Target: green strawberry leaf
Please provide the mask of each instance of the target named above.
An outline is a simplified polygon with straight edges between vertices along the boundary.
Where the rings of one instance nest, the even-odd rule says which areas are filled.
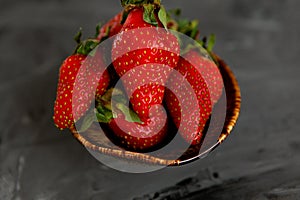
[[[213,34],[211,34],[208,38],[206,37],[203,38],[202,41],[199,42],[199,44],[201,44],[208,52],[212,52],[216,42],[216,36]]]
[[[136,113],[134,112],[126,106],[125,105],[121,103],[117,103],[116,106],[124,115],[125,116],[125,120],[129,122],[135,122],[142,123],[142,122]]]
[[[158,13],[159,20],[160,20],[164,27],[165,28],[167,28],[168,19],[166,10],[165,9],[162,5]]]
[[[194,39],[196,39],[198,35],[199,32],[198,27],[199,23],[198,20],[189,20],[181,18],[181,10],[179,9],[172,9],[174,10],[169,10],[167,13],[168,19],[168,23],[171,24],[171,29],[175,30],[188,36]]]
[[[113,114],[111,110],[108,105],[105,105],[101,103],[99,103],[95,109],[90,109],[84,117],[82,121],[82,123],[79,132],[83,132],[89,129],[93,123],[97,122],[104,123],[109,123],[113,118]]]
[[[206,37],[203,38],[202,41],[198,41],[199,44],[207,51],[214,62],[219,66],[219,62],[216,58],[213,52],[213,48],[214,48],[216,42],[216,38],[215,34],[211,34],[208,38]]]
[[[155,26],[159,25],[158,24],[157,20],[155,16],[155,6],[151,4],[146,4],[142,6],[144,7],[144,13],[143,17],[144,21]]]
[[[113,118],[113,114],[112,114],[111,110],[108,109],[103,106],[104,105],[99,104],[96,109],[92,109],[88,111],[86,115],[84,117],[82,121],[82,123],[79,132],[83,132],[89,129],[93,123],[97,122],[104,123],[108,123]]]
[[[101,27],[102,27],[102,23],[101,22],[96,25],[96,29],[95,38],[97,38],[100,33]]]
[[[160,5],[161,3],[161,1],[159,0],[121,0],[121,3],[123,7],[125,7],[131,5],[139,5],[137,6],[141,5],[148,4]]]
[[[93,109],[91,109],[85,116],[82,122],[79,132],[83,132],[89,129],[91,125],[95,122],[97,122],[96,118],[95,117],[95,110]]]
[[[74,39],[77,43],[77,45],[73,54],[76,54],[87,55],[99,45],[100,41],[99,41],[95,39],[87,39],[83,41],[81,40],[82,34],[82,30],[80,27],[80,29],[76,35],[75,35]],[[99,24],[96,29],[100,29]]]
[[[87,55],[98,46],[100,42],[98,40],[92,39],[88,39],[84,41],[79,44],[75,52],[79,54],[86,55]]]
[[[96,113],[96,114],[98,121],[98,122],[107,123],[110,121],[108,120],[107,120],[106,116],[100,113]]]
[[[177,8],[176,9],[172,9],[168,10],[168,14],[172,16],[179,17],[180,17],[181,13],[181,9]]]
[[[111,110],[104,105],[100,104],[99,103],[96,110],[96,112],[97,110],[96,115],[98,119],[98,122],[107,123],[113,118],[113,114]]]
[[[121,3],[123,7],[124,7],[131,4],[141,4],[146,0],[121,0]]]
[[[190,20],[181,19],[179,20],[178,21],[178,32],[182,33],[194,39],[196,39],[197,36],[199,31],[198,30],[198,20],[188,21]]]
[[[113,93],[114,95],[114,96],[113,100],[119,102],[125,102],[125,103],[127,102],[125,98],[124,93],[123,94],[122,90],[115,88],[111,88],[107,90],[105,94],[101,97],[102,100],[106,102],[111,102]]]
[[[99,122],[108,123],[113,118],[115,118],[119,116],[116,114],[122,112],[120,113],[124,114],[126,120],[130,122],[135,122],[142,123],[140,119],[136,113],[129,108],[126,104],[128,101],[122,90],[115,88],[111,88],[99,99],[99,103],[97,107],[97,115]],[[114,107],[117,110],[113,110]]]
[[[79,44],[81,43],[82,32],[82,28],[80,28],[77,34],[74,36],[74,39],[78,45]]]
[[[207,49],[206,47],[207,51],[212,52],[216,42],[216,38],[215,34],[211,34],[208,39],[207,44]]]
[[[198,24],[199,24],[198,20],[194,20],[192,21],[191,22],[190,30],[191,34],[190,32],[190,37],[194,38],[195,40],[199,32],[198,28]]]

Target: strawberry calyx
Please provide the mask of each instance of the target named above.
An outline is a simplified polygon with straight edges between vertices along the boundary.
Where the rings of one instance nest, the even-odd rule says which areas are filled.
[[[138,123],[143,124],[143,123],[135,112],[126,105],[127,100],[124,94],[121,90],[114,88],[110,88],[104,95],[97,99],[97,101],[96,108],[90,110],[87,114],[82,121],[82,123],[80,129],[81,132],[86,131],[94,122],[103,123],[108,123],[112,120],[119,117],[120,115],[124,116],[125,120],[129,122],[134,122]]]
[[[216,37],[215,34],[212,34],[207,37],[202,37],[204,38],[200,41],[197,42],[207,51],[209,55],[215,63],[218,67],[219,66],[219,62],[215,56],[214,52],[213,54],[213,49],[215,45],[216,41]]]
[[[123,92],[119,89],[114,88],[110,88],[101,98],[98,106],[102,106],[104,107],[111,112],[112,112],[112,117],[115,118],[117,117],[119,113],[123,114],[125,116],[125,120],[129,122],[135,122],[142,123],[142,122],[136,113],[129,108],[126,104],[128,101],[126,98],[126,97]]]
[[[193,49],[199,49],[200,51],[204,51],[202,50],[201,50],[198,44],[199,44],[209,53],[212,58],[213,56],[212,52],[216,42],[216,37],[213,33],[207,37],[206,36],[201,40],[198,39],[199,35],[199,31],[198,27],[199,25],[199,21],[197,20],[190,20],[181,18],[181,10],[179,9],[174,9],[167,12],[168,28],[176,31],[186,35],[197,41],[197,43],[195,44],[183,44],[183,46],[186,46],[183,51],[184,53],[188,52]]]
[[[143,5],[147,4],[151,4],[155,5],[159,7],[161,4],[161,0],[121,0],[121,3],[124,8],[129,7],[143,6]]]
[[[208,36],[210,37],[202,37],[204,38],[200,41],[199,42],[203,48],[204,48],[210,53],[212,53],[214,47],[216,42],[216,38],[215,34],[211,34],[211,35]]]
[[[167,13],[168,24],[168,28],[179,32],[184,34],[192,38],[193,39],[197,39],[199,35],[198,24],[199,26],[199,21],[197,20],[190,20],[181,18],[181,10],[179,9],[175,9],[173,10],[169,10]]]
[[[79,31],[74,38],[74,39],[77,43],[77,46],[73,54],[76,54],[87,55],[99,45],[101,41],[98,41],[100,40],[90,38],[82,41],[81,39],[82,35],[82,30],[80,29]]]
[[[194,40],[196,41],[192,44],[189,44],[185,45],[185,48],[183,48],[182,53],[183,55],[189,52],[194,50],[199,52],[203,55],[207,55],[208,54],[211,59],[218,65],[218,61],[216,60],[214,55],[213,53],[213,49],[215,45],[216,40],[216,36],[213,34],[209,35],[211,36],[205,37],[201,40]]]
[[[89,39],[82,41],[77,47],[75,51],[75,52],[79,54],[86,55],[90,54],[92,51],[93,50],[98,46],[100,42],[98,40],[94,39]]]
[[[162,25],[165,28],[167,28],[168,19],[167,18],[167,13],[163,5],[162,6],[160,0],[121,0],[121,3],[124,8],[125,11],[123,17],[122,23],[124,23],[125,22],[129,12],[134,9],[137,8],[143,8],[144,13],[143,16],[144,21],[152,25],[157,27]]]
[[[198,20],[194,20],[190,21],[189,20],[181,19],[182,20],[178,20],[178,29],[177,31],[182,33],[192,38],[193,39],[197,39],[198,35],[199,35],[198,24],[199,24]]]

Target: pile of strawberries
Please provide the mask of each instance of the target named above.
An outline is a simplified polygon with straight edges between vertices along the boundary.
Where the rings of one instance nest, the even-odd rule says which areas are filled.
[[[81,32],[76,38],[78,44],[74,54],[65,59],[60,68],[58,85],[53,118],[56,126],[60,129],[73,128],[76,122],[82,121],[82,131],[88,128],[94,121],[89,121],[89,115],[97,115],[97,122],[108,126],[110,130],[107,134],[118,140],[120,145],[127,150],[140,151],[151,149],[163,143],[167,137],[171,118],[183,139],[190,144],[199,145],[203,140],[205,127],[210,117],[214,105],[221,96],[223,88],[223,81],[215,62],[207,57],[203,56],[197,45],[187,45],[183,52],[179,36],[174,34],[170,29],[180,32],[196,40],[198,37],[197,22],[177,19],[177,11],[167,13],[159,0],[120,0],[124,9],[106,24],[98,29],[97,37],[81,41]],[[110,53],[113,63],[107,68],[102,54],[93,51],[101,42],[114,36],[114,40]],[[209,54],[211,50],[210,42],[199,41],[199,44],[206,48]],[[124,91],[115,87],[115,83],[121,80]],[[183,87],[187,82],[192,90]],[[95,100],[97,106],[91,106]],[[125,105],[129,99],[130,105]]]

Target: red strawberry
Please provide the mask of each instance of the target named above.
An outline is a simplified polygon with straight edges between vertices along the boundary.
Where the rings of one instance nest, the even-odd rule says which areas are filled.
[[[187,142],[194,145],[202,143],[203,137],[203,131],[212,111],[212,106],[219,98],[222,92],[223,83],[222,78],[215,63],[212,61],[200,55],[200,53],[195,50],[190,50],[185,56],[180,58],[179,63],[176,69],[184,78],[176,76],[174,72],[170,78],[170,85],[174,93],[169,90],[167,90],[165,98],[167,106],[175,124],[179,130],[180,133]],[[180,87],[184,81],[188,81],[192,88],[190,89]],[[182,101],[182,105],[179,101],[180,98]],[[195,105],[199,107],[195,109]],[[195,95],[196,99],[192,97]]]
[[[130,97],[130,101],[134,111],[138,114],[142,121],[149,119],[149,108],[156,104],[162,104],[165,89],[164,86],[171,71],[178,63],[180,49],[177,38],[169,32],[162,28],[154,28],[157,26],[162,27],[164,23],[157,17],[159,8],[155,7],[159,5],[148,4],[143,6],[138,5],[129,12],[128,16],[119,35],[115,39],[112,50],[112,57],[114,68],[122,80],[126,90]]]
[[[112,119],[109,123],[109,127],[113,130],[114,134],[120,141],[121,145],[130,150],[139,151],[143,151],[148,150],[162,143],[166,137],[167,133],[167,116],[164,110],[160,108],[154,107],[155,111],[151,112],[149,118],[143,124],[135,122],[130,122],[126,120],[124,114],[118,114],[117,118]]]
[[[210,96],[213,104],[214,104],[218,101],[222,94],[223,90],[223,79],[221,74],[215,62],[211,60],[200,55],[198,51],[194,50],[190,50],[185,56],[185,58],[193,63],[201,73],[201,74],[205,80],[208,88],[210,92]]]
[[[84,115],[89,108],[95,96],[101,96],[105,91],[109,83],[109,76],[107,71],[103,71],[104,63],[101,57],[97,54],[93,57],[89,57],[88,60],[86,55],[78,54],[78,53],[68,57],[63,63],[60,69],[59,81],[57,91],[57,96],[54,107],[54,114],[53,118],[55,123],[58,128],[62,129],[69,128]]]
[[[92,116],[96,116],[94,111],[96,111],[97,121],[103,124],[101,125],[107,124],[111,131],[107,132],[109,138],[116,142],[121,146],[127,150],[142,151],[150,150],[162,143],[166,139],[167,133],[167,127],[168,123],[167,119],[167,115],[162,107],[157,105],[151,108],[149,118],[142,123],[136,113],[131,110],[127,105],[128,100],[123,91],[119,89],[114,88],[110,88],[99,100],[96,105],[97,109],[90,113]],[[83,120],[82,126],[83,130],[87,130],[91,125],[94,121],[95,118],[92,119],[87,115]]]
[[[103,26],[101,28],[97,37],[98,40],[101,41],[109,37],[113,36],[117,34],[121,31],[122,27],[121,20],[122,22],[123,15],[123,11],[122,11],[119,13],[110,20]]]
[[[74,123],[75,119],[77,120],[85,113],[89,106],[89,100],[83,96],[79,100],[83,102],[72,102],[73,91],[74,83],[76,78],[81,78],[78,72],[82,64],[86,57],[85,55],[81,55],[77,54],[78,55],[73,55],[67,58],[63,63],[60,69],[60,73],[58,86],[57,91],[57,98],[55,102],[54,109],[54,114],[53,118],[55,123],[58,128],[62,129],[69,128]],[[78,107],[78,112],[73,112],[72,105],[74,103],[74,107]],[[75,98],[78,99],[80,98]]]

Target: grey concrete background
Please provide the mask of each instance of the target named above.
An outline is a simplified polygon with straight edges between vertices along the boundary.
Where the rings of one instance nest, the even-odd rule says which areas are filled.
[[[73,49],[75,44],[72,39],[79,27],[83,28],[85,37],[94,34],[94,27],[98,22],[107,20],[120,10],[119,2],[115,0],[90,1],[68,0],[30,0],[24,1],[0,0],[0,172],[0,199],[99,199],[104,200],[127,199],[162,199],[167,196],[172,199],[300,199],[300,128],[299,101],[300,69],[299,65],[300,41],[300,1],[296,0],[184,0],[164,0],[167,8],[182,7],[184,17],[200,19],[201,34],[216,33],[217,43],[215,50],[231,67],[239,81],[242,91],[243,102],[241,116],[233,133],[228,140],[207,158],[182,167],[168,168],[157,172],[137,175],[123,173],[107,168],[97,161],[74,139],[68,131],[61,133],[54,127],[51,119],[59,66],[61,62]],[[183,184],[175,184],[187,178],[191,178]]]

